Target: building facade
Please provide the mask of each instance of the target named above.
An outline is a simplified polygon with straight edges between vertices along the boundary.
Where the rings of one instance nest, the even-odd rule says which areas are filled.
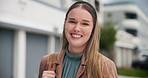
[[[114,3],[106,4],[104,6],[104,20],[107,21],[111,21],[116,23],[116,26],[115,26],[119,31],[120,34],[119,35],[117,31],[117,40],[115,44],[115,62],[117,65],[117,67],[130,67],[132,62],[133,59],[134,61],[134,55],[137,55],[137,53],[144,50],[148,50],[148,30],[147,32],[148,26],[148,19],[144,12],[142,11],[136,3],[130,2],[116,2],[118,3]],[[123,32],[120,32],[121,31]]]
[[[38,74],[38,70],[41,58],[45,55],[49,53],[58,52],[60,49],[60,37],[62,30],[65,12],[65,11],[62,10],[55,6],[47,5],[35,0],[1,0],[0,3],[0,63],[0,78],[37,78]]]

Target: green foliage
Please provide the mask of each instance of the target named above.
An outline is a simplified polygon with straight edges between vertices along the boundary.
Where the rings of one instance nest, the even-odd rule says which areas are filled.
[[[108,51],[112,48],[113,48],[116,38],[115,39],[116,31],[117,31],[114,27],[115,25],[116,24],[110,21],[106,21],[106,23],[105,21],[102,27],[101,25],[101,31],[100,44],[100,48],[103,50]]]
[[[147,78],[148,76],[148,70],[144,70],[136,69],[118,69],[117,71],[119,75],[123,75],[128,76],[138,77]]]

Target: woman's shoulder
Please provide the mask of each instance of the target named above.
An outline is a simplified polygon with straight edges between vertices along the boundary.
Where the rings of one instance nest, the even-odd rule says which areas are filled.
[[[118,78],[116,67],[113,61],[109,59],[109,58],[105,56],[100,53],[99,54],[102,61],[102,66],[103,78]]]
[[[41,63],[44,64],[49,60],[53,58],[54,56],[54,58],[58,56],[60,53],[61,52],[56,52],[58,53],[50,53],[46,55],[43,56],[41,60]]]
[[[42,57],[44,58],[41,59],[46,60],[47,60],[52,57],[56,57],[56,56],[60,55],[60,52],[55,52],[57,53],[50,53]]]
[[[114,62],[112,60],[100,53],[99,54],[100,59],[101,58],[104,63],[109,63],[114,64]]]

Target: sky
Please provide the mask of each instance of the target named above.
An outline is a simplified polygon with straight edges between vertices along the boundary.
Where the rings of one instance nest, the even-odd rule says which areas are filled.
[[[148,16],[148,0],[101,0],[102,2],[106,4],[107,3],[117,2],[124,1],[128,1],[132,2],[132,1],[138,4],[138,5],[144,13]]]

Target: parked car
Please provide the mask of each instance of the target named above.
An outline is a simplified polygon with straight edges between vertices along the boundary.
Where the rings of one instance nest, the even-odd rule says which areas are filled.
[[[139,60],[135,61],[132,62],[132,67],[136,68],[147,69],[148,71],[148,51],[143,51],[139,53],[138,56]]]

